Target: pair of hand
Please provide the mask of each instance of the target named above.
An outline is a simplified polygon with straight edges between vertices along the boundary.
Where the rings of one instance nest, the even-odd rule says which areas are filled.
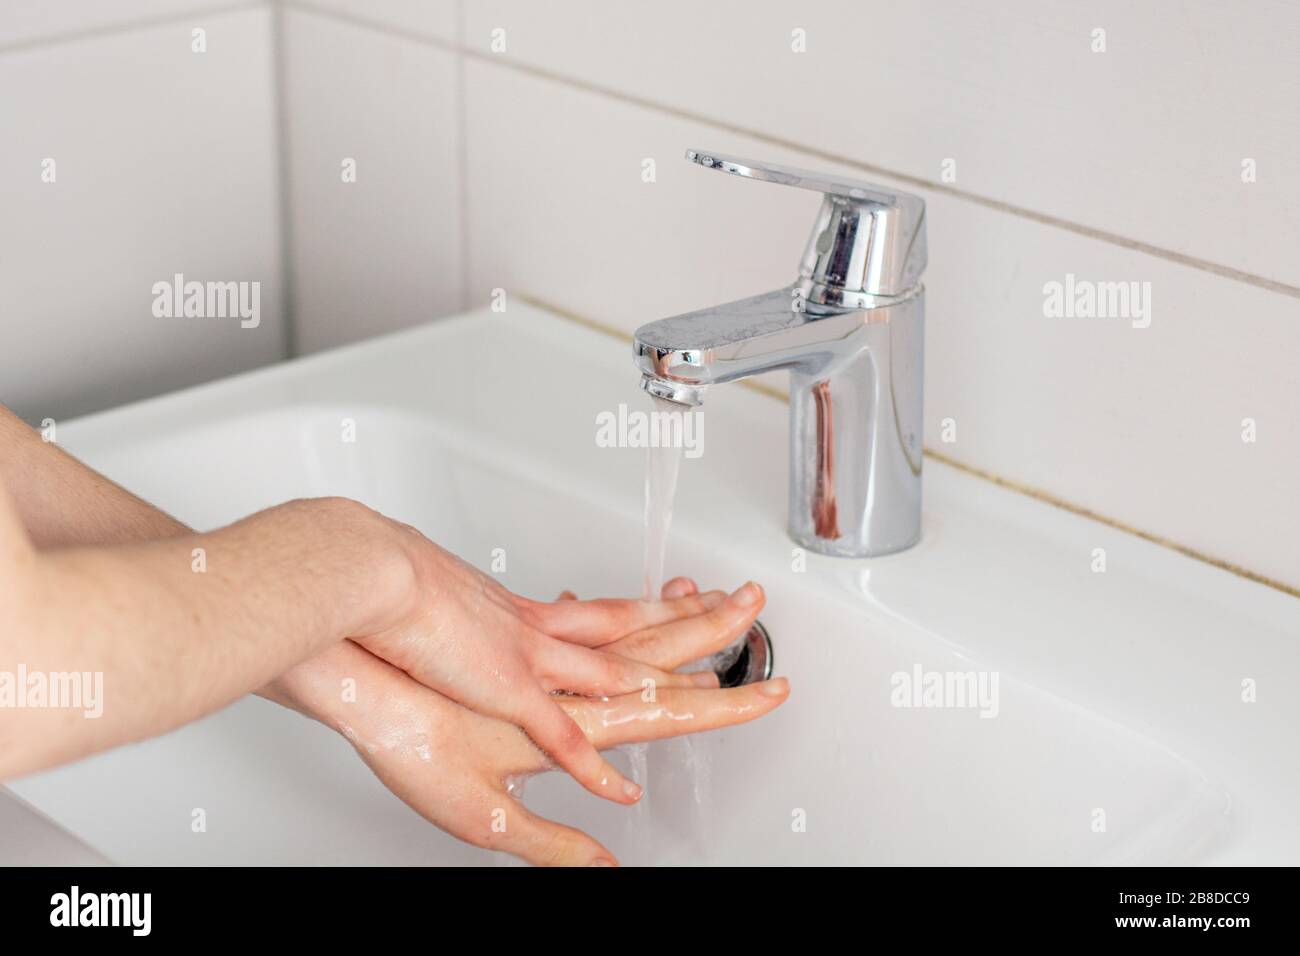
[[[414,570],[405,602],[376,627],[304,663],[281,678],[272,696],[336,727],[391,790],[434,824],[470,843],[514,853],[533,863],[614,865],[613,855],[584,833],[536,817],[509,795],[509,779],[560,765],[591,792],[626,805],[640,799],[640,789],[600,756],[598,750],[627,742],[652,740],[749,721],[775,708],[789,694],[785,679],[720,691],[713,674],[675,675],[671,670],[722,648],[748,630],[763,605],[763,592],[751,582],[730,595],[699,591],[686,578],[668,582],[661,603],[626,600],[579,601],[567,594],[551,604],[519,597],[409,528],[394,524]],[[357,681],[357,703],[342,704],[338,688],[345,677]]]
[[[201,536],[77,462],[0,406],[0,658],[80,662],[79,669],[112,673],[115,704],[101,721],[68,720],[58,710],[30,708],[11,713],[0,725],[0,777],[17,775],[166,731],[223,706],[252,688],[341,730],[388,785],[432,821],[469,841],[508,850],[535,862],[578,863],[612,859],[585,836],[530,817],[518,801],[505,801],[508,778],[558,764],[595,792],[623,803],[634,802],[639,792],[599,756],[598,748],[743,722],[774,708],[788,692],[784,680],[722,692],[711,677],[672,674],[673,668],[716,651],[744,633],[763,606],[762,592],[752,584],[729,596],[672,581],[660,602],[564,600],[548,604],[519,598],[416,533],[349,499],[294,500]],[[201,548],[213,573],[195,574],[194,548]],[[509,814],[502,832],[493,810]]]

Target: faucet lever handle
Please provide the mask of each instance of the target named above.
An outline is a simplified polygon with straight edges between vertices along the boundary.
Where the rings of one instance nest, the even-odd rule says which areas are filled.
[[[756,180],[822,192],[824,200],[800,266],[800,286],[808,302],[850,308],[870,307],[875,297],[904,295],[918,286],[927,261],[924,200],[920,196],[832,175],[689,149],[685,158],[698,165]]]

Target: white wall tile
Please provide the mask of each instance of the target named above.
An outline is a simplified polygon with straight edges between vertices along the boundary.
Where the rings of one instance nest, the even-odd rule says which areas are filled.
[[[476,0],[465,5],[467,46],[486,53],[492,28],[506,30],[506,62],[530,64],[708,118],[935,183],[946,158],[955,158],[958,189],[1294,285],[1300,285],[1300,68],[1300,5],[1293,3],[1224,4],[1216,0],[1072,3],[1067,0],[1013,0],[1003,3],[830,0],[813,4],[760,0],[738,3],[661,0],[650,7],[579,0],[558,6],[525,0]],[[1248,156],[1257,162],[1258,182],[1243,184],[1240,164]],[[792,53],[791,36],[796,27],[807,31],[807,53]],[[1091,53],[1091,30],[1106,29],[1107,52]]]
[[[298,349],[310,351],[386,332],[459,311],[463,305],[455,56],[435,47],[294,9],[286,14],[286,53],[291,254]],[[343,182],[343,160],[356,160],[357,181]]]
[[[177,23],[0,54],[0,127],[6,136],[0,154],[0,361],[1,399],[29,418],[63,417],[217,377],[283,357],[269,11],[259,9],[207,16],[208,53],[191,53],[189,25]],[[244,330],[236,319],[155,318],[151,285],[178,272],[195,281],[261,281],[261,326]],[[55,159],[56,182],[42,183],[42,162]]]
[[[456,38],[458,0],[280,0],[287,6],[306,11],[332,12],[397,29],[450,41]]]
[[[1300,518],[1293,485],[1300,470],[1300,423],[1295,406],[1300,335],[1295,299],[951,197],[926,193],[931,257],[927,276],[926,443],[956,459],[1056,494],[1075,504],[1296,586],[1300,584]],[[470,299],[481,303],[495,286],[526,294],[629,332],[642,322],[772,288],[791,281],[818,202],[813,194],[728,177],[692,166],[680,158],[685,147],[702,147],[812,167],[827,166],[814,158],[485,62],[469,62],[466,73]],[[1068,273],[1093,280],[1151,282],[1153,322],[1143,330],[1124,320],[1047,319],[1043,313],[1043,285]],[[1258,420],[1259,442],[1242,444],[1241,419]],[[957,443],[940,442],[940,422],[947,417],[957,422]],[[644,157],[657,159],[657,183],[641,182]]]
[[[15,45],[127,25],[147,25],[151,21],[190,14],[197,11],[209,12],[226,7],[249,6],[249,0],[131,0],[6,0],[0,7],[0,50]],[[203,26],[203,22],[195,21],[194,26]]]

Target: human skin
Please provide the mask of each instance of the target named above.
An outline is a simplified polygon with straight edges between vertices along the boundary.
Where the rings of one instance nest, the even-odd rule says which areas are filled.
[[[622,725],[650,738],[749,720],[785,699],[785,682],[768,683],[780,693],[707,691],[712,677],[671,675],[671,668],[724,646],[747,629],[762,606],[762,591],[752,584],[730,596],[698,593],[690,581],[672,581],[662,601],[534,602],[512,594],[409,529],[344,499],[292,502],[207,535],[199,535],[66,455],[0,407],[0,483],[15,499],[0,493],[0,594],[0,659],[22,660],[30,670],[104,670],[114,703],[100,720],[83,720],[75,710],[8,711],[0,728],[0,779],[169,729],[255,689],[348,735],[380,778],[433,822],[475,843],[485,840],[539,863],[608,857],[577,830],[558,838],[544,821],[522,817],[514,839],[479,833],[480,817],[451,812],[428,781],[414,783],[402,750],[358,744],[417,716],[438,741],[443,765],[460,767],[442,782],[477,767],[480,794],[493,778],[491,740],[512,733],[510,752],[547,760],[534,741],[596,793],[630,803],[639,796],[595,751],[611,742],[610,729],[592,721],[592,705],[577,697],[551,698],[550,689],[613,696],[618,707],[641,704],[647,687],[671,702],[682,692],[697,718],[673,721],[662,707]],[[391,692],[341,716],[340,673],[364,685],[387,684]],[[496,730],[462,734],[466,748],[448,751],[433,731],[452,724],[488,728],[495,715]],[[427,635],[441,624],[455,639],[450,654]],[[209,570],[199,575],[191,569],[194,548],[204,548]],[[497,635],[500,650],[475,640],[485,629]],[[513,775],[534,766],[513,756]],[[478,684],[463,677],[486,672],[494,678]],[[456,706],[448,696],[485,712],[486,716]]]
[[[382,661],[366,667],[362,651],[352,648],[331,655],[312,668],[297,668],[280,686],[294,698],[315,700],[325,708],[312,716],[339,729],[386,787],[431,822],[472,845],[511,853],[533,864],[573,866],[618,865],[614,855],[585,832],[537,816],[510,791],[516,779],[552,768],[551,762],[518,727],[460,707]],[[781,705],[789,694],[788,681],[780,678],[731,689],[658,688],[653,695],[637,692],[606,699],[563,697],[560,704],[598,749],[715,729],[754,720]],[[696,617],[651,627],[605,647],[668,670],[725,646],[733,637],[703,623]],[[337,687],[341,676],[360,673],[356,703],[340,702]],[[680,577],[666,584],[665,597],[695,594],[695,584]],[[370,700],[384,702],[382,706],[364,706]]]

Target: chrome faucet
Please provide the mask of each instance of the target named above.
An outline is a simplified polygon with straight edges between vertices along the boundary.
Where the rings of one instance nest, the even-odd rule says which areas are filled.
[[[649,323],[636,331],[634,349],[645,392],[689,406],[701,405],[707,387],[771,371],[790,371],[789,533],[797,543],[819,553],[848,557],[877,556],[909,548],[920,539],[923,410],[924,290],[920,279],[926,263],[925,202],[917,196],[827,175],[689,150],[686,158],[699,165],[749,178],[822,192],[824,197],[794,285],[749,298]]]

